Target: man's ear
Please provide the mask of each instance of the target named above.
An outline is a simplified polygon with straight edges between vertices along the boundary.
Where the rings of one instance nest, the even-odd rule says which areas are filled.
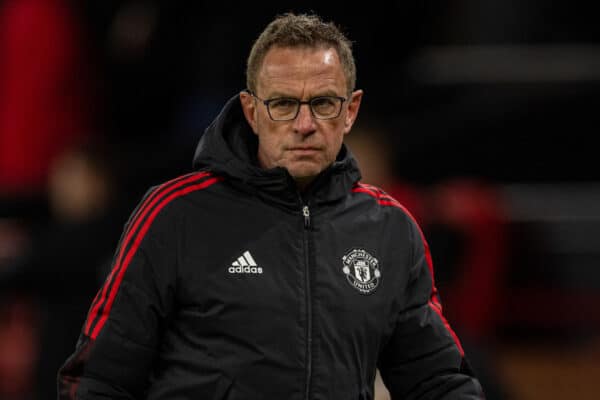
[[[345,116],[344,125],[344,134],[348,134],[350,131],[357,117],[361,102],[363,94],[363,90],[357,90],[352,92],[349,102],[348,108]]]
[[[258,131],[257,128],[257,111],[256,102],[253,96],[249,93],[243,90],[240,94],[240,100],[244,115],[248,123],[256,135]]]

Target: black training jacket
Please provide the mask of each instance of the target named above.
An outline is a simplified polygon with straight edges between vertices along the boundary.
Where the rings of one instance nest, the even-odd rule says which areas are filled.
[[[92,304],[75,351],[59,372],[59,399],[100,399],[305,400],[309,399],[360,400],[372,399],[377,366],[394,399],[482,399],[481,388],[465,363],[461,345],[444,318],[433,281],[432,265],[426,242],[413,218],[398,202],[379,189],[361,183],[356,161],[344,146],[335,162],[301,195],[285,169],[262,170],[256,164],[257,141],[243,117],[238,96],[231,99],[205,133],[197,149],[194,162],[197,172],[174,179],[150,190],[128,220],[113,260],[113,268]]]

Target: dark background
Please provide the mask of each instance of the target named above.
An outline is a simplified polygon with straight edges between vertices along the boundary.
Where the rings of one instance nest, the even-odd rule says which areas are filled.
[[[338,24],[353,43],[357,67],[357,88],[365,90],[357,130],[376,129],[391,157],[391,173],[403,189],[398,195],[416,213],[430,242],[445,312],[458,333],[491,399],[593,399],[599,395],[593,378],[600,373],[600,174],[595,139],[600,112],[600,26],[593,5],[563,0],[504,0],[323,2],[129,1],[0,0],[0,147],[0,159],[18,151],[20,138],[33,148],[44,140],[51,144],[64,135],[48,109],[56,105],[65,121],[82,120],[77,133],[43,161],[35,152],[25,152],[21,163],[37,170],[38,181],[14,188],[3,178],[17,177],[20,169],[0,171],[0,355],[0,399],[54,398],[54,380],[58,366],[73,350],[85,312],[110,266],[110,259],[128,215],[149,187],[190,171],[195,147],[203,132],[227,100],[245,87],[245,61],[253,41],[275,15],[286,12],[314,12]],[[48,41],[45,53],[74,54],[57,73],[44,54],[32,50],[50,33],[61,31],[56,42]],[[92,193],[99,186],[109,195],[91,194],[81,212],[74,205],[78,193]],[[36,128],[9,131],[18,119],[37,121]],[[13,108],[22,91],[31,91],[31,100]],[[89,168],[78,177],[79,156]],[[90,187],[81,183],[99,177],[98,184]]]
[[[457,175],[472,175],[500,182],[545,181],[591,181],[600,178],[600,169],[595,167],[591,136],[596,125],[600,70],[599,41],[600,29],[590,6],[574,5],[567,1],[539,1],[375,2],[353,6],[344,3],[302,2],[302,6],[278,2],[253,2],[234,5],[228,2],[151,2],[154,26],[145,46],[134,55],[118,53],[113,37],[115,16],[125,13],[124,6],[134,8],[145,2],[107,2],[87,4],[84,11],[103,70],[109,103],[107,120],[112,122],[111,130],[120,135],[150,140],[152,136],[189,138],[192,143],[228,97],[245,87],[245,58],[254,39],[275,14],[287,11],[314,11],[341,26],[353,42],[358,71],[357,87],[366,91],[361,115],[387,123],[398,152],[398,171],[415,182],[430,182]]]

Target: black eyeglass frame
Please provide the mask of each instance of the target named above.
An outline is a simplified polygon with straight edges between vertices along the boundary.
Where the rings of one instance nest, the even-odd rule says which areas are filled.
[[[244,91],[264,104],[267,110],[269,117],[274,121],[280,122],[281,121],[291,121],[296,119],[299,113],[301,105],[306,104],[309,106],[309,109],[313,117],[320,120],[329,120],[337,118],[340,116],[343,106],[343,105],[348,99],[344,97],[340,96],[319,96],[311,98],[305,101],[302,101],[296,98],[286,97],[280,97],[268,99],[263,99],[259,97],[249,89],[247,89]],[[293,117],[284,119],[277,119],[273,118],[269,105],[272,102],[278,100],[289,100],[294,102],[298,104],[296,111]],[[337,113],[333,116],[325,118],[316,115],[313,109],[313,102],[320,99],[335,99],[341,102],[340,103]]]

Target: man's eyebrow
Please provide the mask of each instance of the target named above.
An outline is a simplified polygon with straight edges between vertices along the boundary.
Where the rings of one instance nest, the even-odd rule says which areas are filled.
[[[265,98],[269,99],[280,98],[297,98],[293,96],[292,95],[277,91],[275,91],[271,93]]]
[[[313,97],[333,96],[338,96],[338,94],[335,90],[331,89],[327,89],[325,90],[314,96]]]
[[[269,95],[265,98],[268,99],[283,98],[298,99],[298,98],[292,95],[282,92],[278,91],[274,91]],[[340,95],[337,92],[332,89],[328,89],[314,95],[309,98],[313,99],[312,98],[328,96],[332,96],[336,97]]]

